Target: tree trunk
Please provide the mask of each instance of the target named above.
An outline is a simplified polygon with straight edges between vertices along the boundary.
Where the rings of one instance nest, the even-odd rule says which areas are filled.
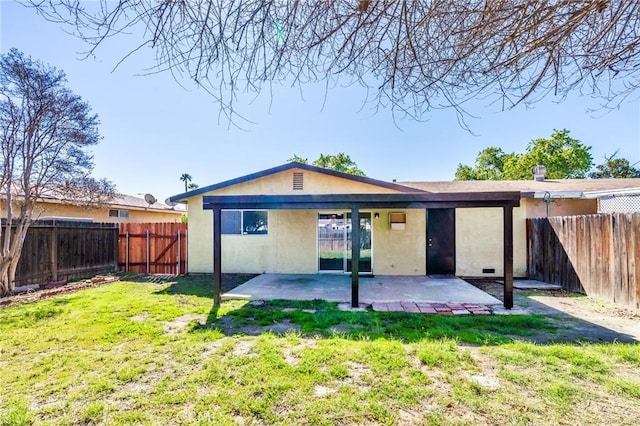
[[[3,242],[2,253],[0,257],[0,296],[6,296],[12,294],[15,289],[15,275],[20,258],[25,238],[31,223],[31,215],[33,208],[34,202],[30,201],[25,201],[21,208],[20,216],[13,229],[9,220],[5,227],[5,233]]]

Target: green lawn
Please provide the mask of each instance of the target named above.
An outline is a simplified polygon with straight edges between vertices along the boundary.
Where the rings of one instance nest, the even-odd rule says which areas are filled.
[[[29,424],[314,424],[636,424],[640,414],[640,346],[636,344],[531,344],[525,340],[540,333],[559,333],[551,318],[536,316],[446,317],[414,314],[339,311],[334,304],[316,301],[304,302],[279,301],[257,306],[238,301],[224,302],[220,310],[211,310],[210,284],[197,278],[181,278],[177,284],[158,284],[120,282],[48,300],[0,309],[0,425]],[[291,329],[281,335],[267,331]]]

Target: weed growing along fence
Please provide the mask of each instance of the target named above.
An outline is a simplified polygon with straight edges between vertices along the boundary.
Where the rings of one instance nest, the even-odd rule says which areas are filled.
[[[566,290],[580,292],[604,301],[618,303],[638,309],[640,305],[640,213],[616,214],[607,214],[527,219],[528,261],[528,276],[533,279],[562,285]]]

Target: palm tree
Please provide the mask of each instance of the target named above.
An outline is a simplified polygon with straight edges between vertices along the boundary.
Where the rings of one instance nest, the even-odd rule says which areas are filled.
[[[188,173],[184,173],[179,177],[180,181],[184,182],[185,190],[185,192],[188,192],[190,185],[190,184],[192,180],[192,176]]]

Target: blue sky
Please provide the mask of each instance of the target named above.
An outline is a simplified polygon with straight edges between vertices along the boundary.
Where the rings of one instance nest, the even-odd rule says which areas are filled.
[[[459,127],[453,110],[434,111],[426,122],[394,121],[390,111],[382,110],[375,113],[368,107],[361,108],[365,89],[338,87],[330,88],[325,101],[325,85],[306,86],[301,88],[274,86],[272,99],[267,92],[256,100],[254,95],[240,96],[238,102],[239,111],[253,122],[240,130],[219,119],[219,109],[210,96],[182,79],[183,89],[169,74],[141,75],[154,64],[152,51],[143,51],[126,61],[114,71],[113,67],[136,42],[136,34],[113,39],[98,50],[95,58],[80,60],[87,46],[64,31],[62,25],[50,23],[19,4],[0,0],[0,50],[3,54],[12,47],[65,71],[71,89],[89,103],[100,118],[102,141],[93,151],[96,165],[94,175],[112,180],[120,192],[132,195],[149,192],[161,200],[183,191],[180,174],[188,171],[200,187],[285,163],[294,154],[314,159],[321,154],[348,153],[370,177],[386,180],[452,180],[458,163],[471,164],[480,150],[489,145],[499,146],[508,152],[523,152],[531,139],[550,136],[554,129],[568,128],[575,138],[590,146],[596,163],[616,150],[633,163],[640,161],[640,93],[616,110],[591,114],[585,111],[598,107],[598,101],[577,95],[559,104],[552,96],[530,108],[521,107],[503,112],[477,101],[469,111],[478,118],[468,121],[475,135]]]

